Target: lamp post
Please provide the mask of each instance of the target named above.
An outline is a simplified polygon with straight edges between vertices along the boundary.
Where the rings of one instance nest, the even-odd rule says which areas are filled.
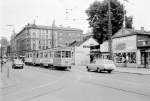
[[[109,40],[109,55],[110,55],[109,59],[113,59],[113,55],[112,57],[113,54],[112,49],[112,30],[111,17],[111,3],[110,5],[111,0],[108,0],[108,34],[109,38],[108,36]]]
[[[52,36],[51,45],[53,49],[54,47],[54,30],[55,24],[55,20],[53,20],[52,27]]]

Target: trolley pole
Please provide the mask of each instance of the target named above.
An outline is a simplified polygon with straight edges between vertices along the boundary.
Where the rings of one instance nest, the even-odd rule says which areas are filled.
[[[108,58],[112,60],[113,58],[113,57],[112,54],[113,56],[112,49],[112,30],[111,17],[111,3],[110,5],[111,0],[108,0],[108,30],[109,44],[109,50],[110,58]]]

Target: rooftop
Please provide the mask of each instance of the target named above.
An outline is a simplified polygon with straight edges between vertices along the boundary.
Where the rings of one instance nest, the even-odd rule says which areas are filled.
[[[150,32],[149,31],[145,31],[142,27],[141,30],[130,29],[122,28],[124,29],[120,29],[116,34],[114,34],[112,38],[116,38],[128,36],[135,35],[150,35]]]

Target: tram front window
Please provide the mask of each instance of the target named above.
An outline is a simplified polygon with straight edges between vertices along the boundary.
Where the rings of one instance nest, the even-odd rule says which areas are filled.
[[[66,51],[66,58],[70,58],[71,56],[71,52],[70,51]]]

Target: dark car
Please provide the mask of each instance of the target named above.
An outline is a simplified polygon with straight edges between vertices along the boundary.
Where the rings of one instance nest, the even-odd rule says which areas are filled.
[[[23,64],[22,60],[18,59],[14,59],[13,62],[12,67],[13,69],[18,68],[23,69],[24,67],[24,62]]]

